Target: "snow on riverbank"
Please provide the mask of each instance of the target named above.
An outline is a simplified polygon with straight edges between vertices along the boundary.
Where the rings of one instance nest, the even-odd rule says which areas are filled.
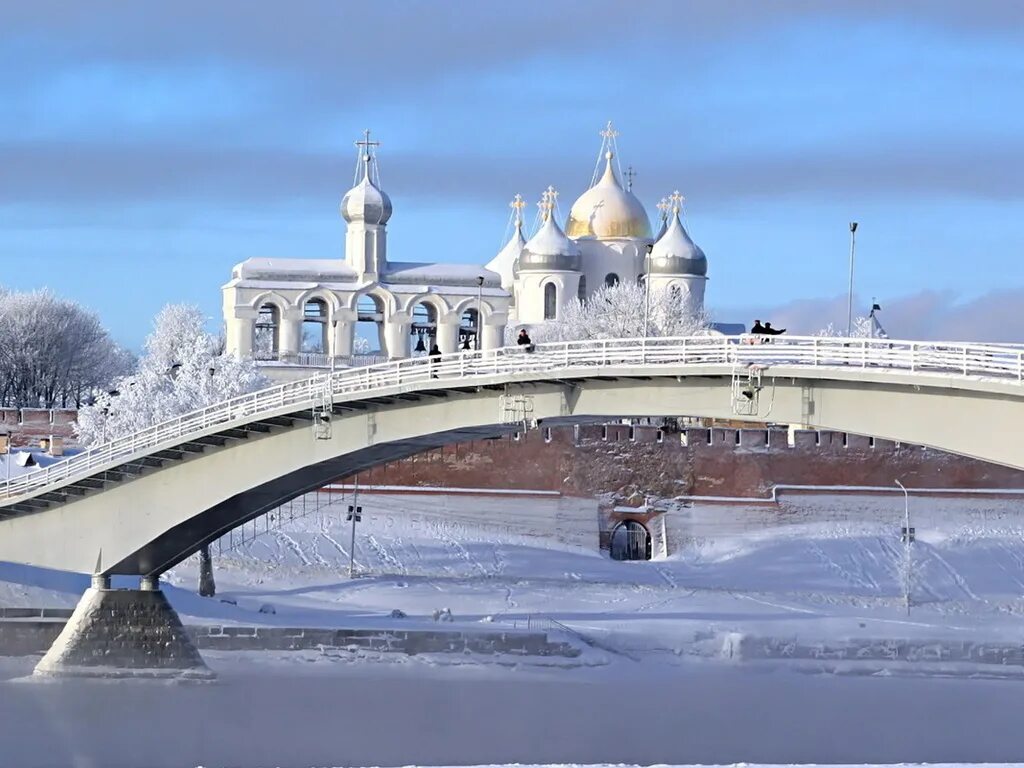
[[[727,505],[676,507],[669,514],[680,516],[670,558],[641,563],[614,562],[596,551],[596,508],[556,499],[485,497],[462,494],[364,494],[354,553],[359,579],[348,579],[350,527],[344,518],[349,497],[312,511],[231,549],[213,547],[218,598],[197,597],[197,561],[190,560],[165,575],[168,596],[187,622],[322,626],[431,624],[434,611],[450,609],[458,624],[490,621],[518,626],[553,619],[623,657],[749,659],[784,658],[788,648],[820,648],[821,662],[839,659],[851,648],[870,661],[894,654],[892,642],[904,643],[907,655],[952,667],[974,654],[1014,664],[1008,653],[1024,631],[1024,513],[989,500],[957,499],[915,501],[918,541],[913,544],[910,577],[912,608],[908,617],[904,600],[905,550],[898,537],[902,506],[877,497],[803,496],[782,508]],[[73,606],[88,583],[84,577],[0,564],[0,605]],[[408,618],[390,619],[396,609]]]

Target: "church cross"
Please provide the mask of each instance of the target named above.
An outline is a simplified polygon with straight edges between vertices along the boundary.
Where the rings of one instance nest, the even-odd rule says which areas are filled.
[[[552,205],[549,198],[549,191],[545,190],[542,194],[541,199],[537,204],[541,214],[542,220],[547,221]]]
[[[672,204],[672,210],[677,213],[681,210],[683,202],[685,202],[685,197],[676,190],[669,198]]]
[[[516,194],[513,200],[508,206],[513,209],[516,222],[521,224],[522,220],[522,209],[526,207],[526,203],[525,202],[520,194]]]
[[[378,147],[381,143],[378,141],[371,141],[370,137],[371,133],[369,129],[364,130],[364,136],[363,140],[354,142],[356,146],[363,148],[363,153],[365,157],[369,157],[371,147]]]
[[[667,217],[669,208],[671,207],[666,197],[663,197],[655,207],[661,212],[661,217],[664,221]]]
[[[619,132],[614,129],[613,126],[612,121],[608,121],[605,129],[600,132],[600,135],[607,141],[612,140],[619,135]]]

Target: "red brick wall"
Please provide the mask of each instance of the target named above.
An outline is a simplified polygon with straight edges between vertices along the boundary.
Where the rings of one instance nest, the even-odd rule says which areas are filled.
[[[785,430],[687,429],[684,441],[679,433],[664,433],[660,443],[654,427],[634,427],[622,425],[603,427],[567,427],[531,431],[517,440],[510,438],[474,442],[432,451],[362,473],[359,481],[372,484],[560,490],[565,493],[590,495],[610,492],[622,500],[647,493],[667,497],[682,495],[764,497],[775,484],[813,485],[892,486],[896,477],[909,486],[935,488],[1024,488],[1024,472],[924,448],[829,431],[798,431],[791,447]]]
[[[9,435],[13,446],[38,446],[40,439],[52,436],[63,437],[66,446],[75,444],[74,423],[77,413],[74,409],[30,409],[0,408],[0,433]]]

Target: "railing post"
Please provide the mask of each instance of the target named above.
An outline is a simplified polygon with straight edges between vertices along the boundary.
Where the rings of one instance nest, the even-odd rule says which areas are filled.
[[[968,375],[968,349],[965,345],[963,348],[963,371],[964,375]]]
[[[820,339],[816,336],[813,343],[813,353],[812,362],[814,367],[817,367],[819,364],[819,345]]]
[[[910,369],[912,372],[916,371],[916,358],[917,346],[916,342],[911,342],[910,349]]]

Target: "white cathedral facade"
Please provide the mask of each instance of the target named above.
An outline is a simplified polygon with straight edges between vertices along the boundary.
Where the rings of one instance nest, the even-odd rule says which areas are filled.
[[[677,193],[661,203],[661,228],[655,236],[643,205],[616,172],[615,133],[610,124],[603,135],[604,170],[571,207],[564,230],[557,221],[557,192],[550,186],[541,197],[538,229],[526,238],[519,194],[513,202],[513,237],[486,266],[391,261],[387,249],[387,228],[393,205],[380,185],[375,148],[368,131],[359,146],[358,183],[343,196],[340,212],[346,223],[345,258],[323,259],[251,258],[237,265],[222,292],[228,351],[260,360],[272,378],[285,379],[308,374],[308,369],[425,354],[435,343],[443,353],[466,349],[493,349],[504,345],[506,326],[536,328],[559,321],[563,305],[573,298],[585,299],[600,285],[650,280],[650,291],[679,291],[684,312],[702,311],[707,273],[707,257],[690,238],[680,219],[681,198]]]

